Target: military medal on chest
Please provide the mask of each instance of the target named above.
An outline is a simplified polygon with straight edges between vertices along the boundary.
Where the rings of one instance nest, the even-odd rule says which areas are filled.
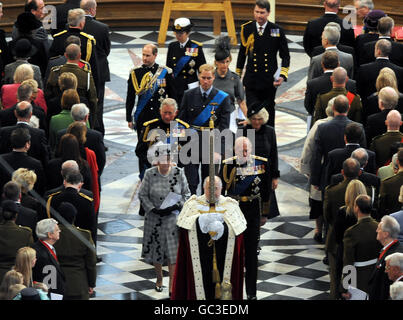
[[[185,55],[189,56],[193,56],[194,57],[198,56],[198,48],[186,48],[186,50]]]

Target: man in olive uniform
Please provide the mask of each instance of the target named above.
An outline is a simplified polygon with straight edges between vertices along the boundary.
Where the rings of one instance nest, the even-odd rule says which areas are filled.
[[[381,219],[383,215],[388,215],[395,212],[399,211],[401,208],[401,203],[399,202],[399,198],[400,188],[403,184],[403,148],[400,148],[397,155],[398,171],[395,175],[382,181],[381,183],[379,197],[379,210],[378,219]]]
[[[53,56],[63,55],[65,51],[65,42],[68,37],[72,35],[78,36],[81,41],[81,51],[82,59],[90,63],[92,74],[94,79],[95,87],[98,88],[99,72],[100,72],[97,59],[95,48],[96,42],[94,37],[82,31],[85,25],[85,14],[84,10],[78,8],[76,9],[69,10],[68,17],[68,28],[58,33],[53,35],[54,39],[49,51],[49,57],[55,57]]]
[[[193,87],[198,85],[198,80],[197,73],[200,66],[206,63],[206,61],[202,47],[202,43],[189,39],[189,34],[193,25],[188,18],[179,18],[175,20],[172,30],[175,34],[177,41],[170,43],[168,48],[166,66],[173,69],[175,87],[177,90],[177,101],[178,105],[181,105],[182,98],[185,91]]]
[[[254,11],[255,22],[250,21],[242,25],[240,34],[241,38],[241,42],[236,67],[236,71],[240,77],[246,61],[247,60],[246,72],[243,81],[245,87],[246,101],[248,106],[257,101],[261,101],[268,100],[268,106],[266,107],[269,113],[269,118],[268,125],[274,127],[275,119],[275,97],[277,88],[288,78],[288,72],[290,64],[290,56],[286,37],[283,30],[277,25],[272,23],[267,20],[270,13],[270,3],[266,0],[257,0]],[[281,69],[278,71],[277,55],[278,51],[281,59]]]
[[[30,246],[34,244],[31,228],[16,225],[15,222],[19,209],[16,203],[11,200],[4,200],[2,203],[2,215],[0,225],[0,283],[2,282],[4,275],[14,266],[17,252],[21,247]]]
[[[226,184],[225,191],[225,195],[231,197],[239,202],[240,208],[247,222],[247,228],[244,233],[245,251],[245,264],[246,272],[245,277],[246,291],[248,300],[256,300],[256,294],[257,272],[258,267],[257,262],[257,252],[260,230],[260,226],[266,222],[269,211],[269,203],[272,181],[270,175],[268,159],[251,154],[252,148],[251,141],[245,137],[240,137],[235,140],[235,156],[224,160],[223,163],[223,179]]]
[[[150,167],[150,165],[147,159],[147,152],[150,147],[157,142],[160,141],[167,144],[171,144],[173,143],[178,144],[177,138],[185,135],[184,130],[190,127],[187,123],[175,117],[178,115],[178,107],[176,101],[171,98],[167,98],[162,101],[160,108],[160,117],[146,122],[143,125],[137,146],[135,151],[138,158],[139,158],[140,178],[141,180],[143,178],[145,170]],[[171,128],[175,130],[174,132],[170,132]]]
[[[64,180],[64,190],[49,195],[47,200],[46,213],[48,218],[52,217],[51,214],[50,207],[57,209],[62,202],[68,202],[74,205],[77,210],[76,225],[81,228],[91,231],[93,242],[96,243],[96,234],[97,229],[95,212],[94,210],[93,199],[80,192],[80,190],[83,184],[83,176],[78,172],[70,172]]]
[[[142,57],[143,65],[135,68],[130,71],[128,82],[126,105],[126,119],[129,128],[136,130],[139,137],[144,123],[159,116],[159,110],[161,102],[167,97],[176,99],[176,91],[173,80],[172,69],[162,65],[158,65],[155,61],[158,53],[158,48],[153,44],[146,44],[142,50]],[[133,112],[136,99],[136,95],[138,97],[135,111]]]
[[[93,289],[96,285],[96,251],[92,240],[90,231],[74,226],[77,212],[74,206],[67,202],[63,202],[57,209],[61,216],[66,220],[69,225],[65,225],[59,224],[60,230],[60,237],[54,246],[57,252],[58,259],[62,270],[66,278],[64,300],[88,300],[90,295],[94,293]],[[71,229],[79,233],[83,240],[82,242]]]
[[[77,79],[77,91],[80,96],[86,98],[89,104],[88,106],[90,110],[90,122],[91,128],[93,128],[96,120],[97,106],[97,95],[93,77],[91,72],[79,67],[81,55],[80,47],[76,44],[70,44],[66,49],[65,55],[67,59],[67,63],[61,66],[52,67],[46,86],[46,97],[49,98],[56,96],[61,96],[61,91],[58,83],[58,79],[61,74],[65,72],[70,72],[76,75]]]

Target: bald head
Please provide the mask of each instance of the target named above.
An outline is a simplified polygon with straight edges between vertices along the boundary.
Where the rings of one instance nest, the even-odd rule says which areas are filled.
[[[402,124],[401,113],[396,110],[391,110],[388,114],[385,123],[387,126],[388,131],[391,130],[399,130],[399,129]]]
[[[22,120],[29,121],[32,115],[32,108],[33,110],[31,103],[30,103],[26,101],[22,101],[18,103],[14,112],[15,112],[15,115],[18,120]]]
[[[342,172],[345,178],[347,178],[354,179],[358,177],[360,170],[360,164],[356,159],[352,158],[347,158],[343,163],[343,167]]]
[[[336,67],[338,68],[334,69],[331,79],[333,82],[333,86],[342,86],[344,87],[347,80],[348,80],[347,75],[347,70],[342,67]]]
[[[334,100],[333,109],[335,117],[338,114],[347,114],[349,107],[349,102],[346,96],[342,95],[338,95]]]
[[[81,56],[81,47],[76,44],[71,44],[67,46],[65,50],[65,55],[68,61],[76,61],[80,60]]]
[[[79,172],[79,167],[76,161],[74,160],[68,160],[64,162],[63,163],[61,169],[61,174],[64,180],[66,177],[66,176],[72,172]]]
[[[381,89],[378,94],[378,99],[379,107],[381,110],[386,109],[393,109],[397,106],[398,102],[399,96],[395,89],[391,87],[388,86]]]

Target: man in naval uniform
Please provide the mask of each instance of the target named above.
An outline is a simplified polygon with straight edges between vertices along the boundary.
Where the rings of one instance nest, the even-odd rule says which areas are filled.
[[[178,115],[178,107],[176,101],[171,98],[167,98],[162,101],[159,111],[160,111],[160,117],[151,120],[144,123],[138,141],[135,151],[138,158],[139,158],[140,178],[141,180],[143,178],[145,170],[150,167],[150,165],[147,159],[147,152],[151,146],[160,141],[166,144],[176,144],[170,148],[177,149],[176,154],[178,151],[178,140],[177,138],[185,136],[184,130],[190,127],[187,123],[175,117]],[[175,130],[172,133],[171,130]]]
[[[242,25],[240,34],[241,38],[241,42],[236,67],[236,71],[240,77],[246,61],[247,60],[246,70],[243,81],[245,87],[246,101],[247,105],[251,105],[257,101],[268,101],[267,110],[269,113],[269,120],[267,124],[274,127],[275,113],[275,97],[277,88],[281,85],[283,81],[287,81],[290,62],[290,56],[286,37],[283,30],[277,25],[272,23],[267,20],[270,13],[270,3],[266,0],[257,0],[254,11],[255,22],[250,21]],[[278,52],[281,59],[281,69],[278,70],[277,54]]]
[[[179,251],[173,282],[171,300],[199,300],[228,299],[241,300],[243,291],[243,232],[246,228],[246,221],[240,209],[236,200],[221,195],[222,189],[222,182],[216,175],[213,187],[214,195],[214,203],[210,203],[209,176],[204,182],[204,195],[200,196],[194,195],[186,201],[178,218],[177,224],[180,228]],[[216,204],[215,213],[209,213],[212,204]]]
[[[162,65],[155,63],[158,52],[158,48],[153,44],[146,44],[142,50],[142,57],[143,65],[135,68],[130,71],[128,82],[126,104],[126,119],[129,128],[136,130],[139,138],[144,123],[159,116],[159,108],[162,101],[167,97],[176,99],[176,90],[173,81],[172,69]],[[133,113],[136,97],[138,98],[135,111]]]
[[[268,159],[251,154],[252,148],[252,142],[246,137],[240,137],[235,140],[235,156],[224,160],[223,163],[223,179],[226,183],[225,190],[225,195],[230,197],[238,201],[241,210],[247,222],[247,228],[244,233],[245,251],[245,267],[246,271],[245,278],[246,292],[248,300],[256,300],[256,294],[257,272],[258,267],[257,262],[257,254],[260,231],[260,226],[266,222],[270,207],[269,204],[272,181],[268,167]]]
[[[98,63],[95,49],[96,41],[94,37],[82,31],[85,25],[85,13],[83,9],[78,8],[76,9],[69,10],[68,17],[68,28],[58,33],[53,35],[53,42],[50,48],[49,53],[49,57],[59,56],[64,54],[65,50],[65,41],[69,36],[74,35],[80,38],[81,44],[81,56],[84,61],[89,62],[96,89],[98,90],[99,80],[99,72]]]
[[[203,131],[209,130],[209,122],[213,112],[215,116],[214,128],[221,132],[229,127],[230,116],[232,109],[230,98],[228,94],[213,87],[215,66],[204,64],[199,69],[199,80],[200,86],[186,91],[183,98],[178,117],[182,120],[189,124],[191,128],[195,130],[195,136],[190,136],[191,139],[189,145],[190,147],[192,141],[197,141],[198,145],[190,149],[192,151],[199,147],[198,162],[195,156],[191,154],[191,163],[185,165],[185,171],[191,193],[195,195],[200,181],[199,176],[199,167],[201,164],[201,180],[203,181],[208,175],[208,157],[208,153],[202,147],[208,145],[207,135],[203,135]],[[215,146],[221,145],[221,153],[224,153],[223,143],[215,136]],[[215,160],[220,158],[219,152],[215,152]],[[198,139],[196,140],[196,133]]]
[[[189,39],[189,34],[193,25],[189,19],[181,17],[175,20],[172,29],[177,40],[169,44],[167,55],[166,65],[173,70],[175,87],[177,90],[177,101],[178,105],[181,105],[182,98],[185,91],[193,87],[198,85],[198,81],[197,72],[200,66],[206,63],[206,61],[202,47],[202,43]]]

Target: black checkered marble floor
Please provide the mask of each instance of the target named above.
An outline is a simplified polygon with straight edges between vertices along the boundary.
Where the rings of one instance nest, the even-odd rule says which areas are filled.
[[[137,159],[133,151],[138,139],[135,133],[127,128],[124,106],[129,72],[132,67],[141,64],[141,49],[144,44],[157,41],[158,34],[156,30],[140,31],[128,31],[116,30],[111,33],[112,49],[109,59],[112,80],[106,84],[104,121],[106,126],[105,143],[109,149],[107,153],[107,164],[102,176],[102,187],[101,204],[99,217],[97,251],[102,260],[97,266],[98,271],[95,300],[158,300],[168,298],[168,287],[164,288],[163,292],[156,292],[154,288],[156,279],[153,266],[145,263],[141,257],[143,226],[143,217],[138,215],[138,205],[137,192],[139,185]],[[306,113],[303,105],[307,68],[310,60],[303,52],[301,36],[287,35],[291,57],[289,80],[279,88],[277,94],[276,130],[279,155],[280,182],[276,194],[281,215],[268,221],[261,229],[257,292],[257,298],[264,300],[292,300],[296,299],[323,300],[328,299],[329,279],[327,266],[322,263],[324,255],[323,246],[313,240],[314,221],[308,219],[308,203],[307,178],[298,171],[299,159],[306,134]],[[197,30],[190,37],[204,43],[207,62],[213,62],[213,49],[215,37],[211,31]],[[166,57],[166,48],[159,48],[157,62],[164,65]],[[168,269],[164,266],[164,285],[168,286]],[[174,39],[173,33],[167,33],[167,43]],[[235,57],[231,64],[230,69],[235,71]],[[238,48],[234,47],[232,53],[236,58]]]

